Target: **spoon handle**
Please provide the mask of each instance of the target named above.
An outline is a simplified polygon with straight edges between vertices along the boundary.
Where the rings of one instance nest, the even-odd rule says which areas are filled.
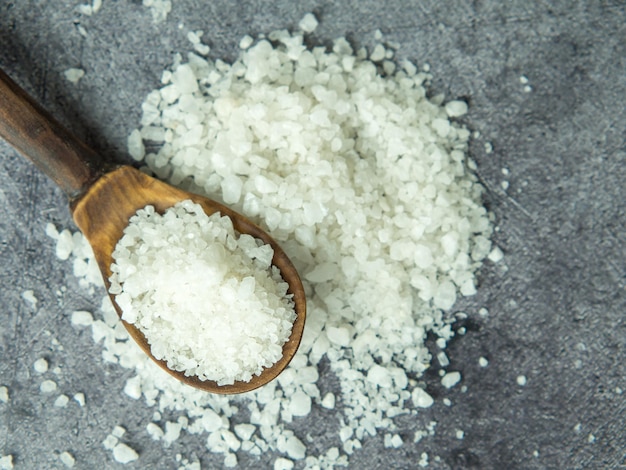
[[[60,124],[31,97],[0,69],[0,136],[30,160],[57,184],[72,200],[80,196],[105,172],[102,160],[96,153],[81,142]]]

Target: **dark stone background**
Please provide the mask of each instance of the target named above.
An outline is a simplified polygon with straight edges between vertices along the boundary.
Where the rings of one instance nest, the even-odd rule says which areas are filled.
[[[355,45],[373,45],[375,29],[381,28],[386,39],[401,44],[396,57],[430,65],[434,76],[431,92],[468,100],[471,112],[462,121],[481,134],[470,147],[486,190],[486,203],[498,220],[495,240],[505,253],[504,263],[484,266],[478,296],[460,306],[471,315],[465,322],[468,334],[453,341],[448,348],[452,369],[462,371],[466,394],[458,386],[448,391],[441,388],[436,369],[427,375],[428,390],[438,401],[417,418],[397,418],[406,445],[396,450],[383,449],[382,435],[367,440],[351,461],[351,468],[414,468],[422,451],[442,458],[433,468],[626,468],[625,377],[625,225],[623,180],[626,176],[626,3],[622,0],[530,2],[466,1],[276,1],[176,0],[167,21],[156,26],[139,0],[104,0],[101,11],[90,17],[78,14],[76,0],[0,0],[0,66],[79,136],[104,155],[124,158],[126,137],[139,121],[141,101],[157,85],[162,71],[172,60],[172,53],[190,50],[185,31],[203,29],[213,58],[234,59],[241,36],[294,27],[305,12],[315,11],[321,23],[313,39],[321,44],[345,34]],[[128,371],[103,362],[88,330],[74,330],[67,315],[74,309],[95,309],[103,292],[90,295],[78,288],[69,264],[58,261],[43,228],[50,221],[64,227],[72,226],[66,199],[52,182],[0,141],[0,384],[9,387],[11,403],[0,405],[0,454],[14,454],[17,469],[63,468],[57,455],[67,449],[76,457],[76,468],[113,468],[117,466],[101,442],[117,423],[129,429],[124,438],[142,457],[127,468],[176,468],[175,455],[198,456],[207,468],[221,467],[222,457],[206,453],[202,436],[184,436],[167,449],[151,441],[144,429],[154,411],[122,394]],[[85,392],[88,405],[81,409],[72,401],[65,410],[52,407],[54,397],[39,394],[40,377],[32,371],[32,363],[43,355],[62,375],[46,374],[59,383],[59,393]],[[336,439],[337,418],[328,410],[316,409],[293,427],[302,440],[308,432],[325,447]],[[269,468],[275,456],[252,457],[239,453],[240,468]],[[431,420],[437,420],[437,435],[412,444],[413,430]],[[61,73],[71,66],[87,71],[77,86],[66,81]],[[40,303],[35,311],[20,298],[24,289],[33,289]],[[525,92],[519,76],[527,76],[533,91]],[[528,380],[526,387],[516,385],[516,376],[524,374]],[[490,359],[488,368],[477,366],[480,355]],[[53,293],[63,285],[69,290],[61,299]],[[487,319],[476,313],[482,305],[490,310]],[[78,33],[78,23],[88,31],[86,39]],[[456,429],[464,430],[464,440],[455,439]],[[485,142],[493,143],[493,153],[485,152]],[[500,185],[505,179],[511,183],[506,192]],[[321,384],[333,382],[327,371]]]

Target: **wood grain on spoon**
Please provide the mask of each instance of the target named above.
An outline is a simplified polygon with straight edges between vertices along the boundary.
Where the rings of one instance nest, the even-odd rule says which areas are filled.
[[[210,392],[226,394],[246,392],[262,386],[276,377],[288,364],[295,354],[302,336],[306,315],[306,304],[304,292],[298,273],[282,249],[267,233],[243,216],[210,199],[178,189],[145,174],[132,167],[107,165],[96,153],[76,138],[55,120],[24,91],[0,70],[0,135],[35,164],[61,187],[70,199],[70,205],[75,222],[91,245],[108,290],[111,273],[112,254],[132,215],[147,205],[153,205],[160,214],[182,200],[189,199],[201,205],[208,215],[218,212],[231,218],[234,228],[240,233],[246,233],[271,245],[274,251],[273,264],[280,269],[282,277],[289,285],[288,293],[292,294],[297,315],[289,341],[283,347],[283,356],[277,363],[249,381],[220,386],[216,382],[200,380],[197,376],[185,376],[183,372],[174,371],[168,368],[165,362],[154,358],[146,338],[134,325],[123,322],[129,333],[142,349],[162,368],[184,383]],[[122,313],[113,296],[110,296],[120,318]]]

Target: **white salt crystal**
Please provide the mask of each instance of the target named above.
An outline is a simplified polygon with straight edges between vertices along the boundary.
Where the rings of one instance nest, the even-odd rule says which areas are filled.
[[[131,157],[136,161],[140,161],[144,158],[145,154],[145,148],[142,139],[141,133],[138,129],[134,129],[131,133],[128,138],[127,143],[128,151]]]
[[[335,405],[335,396],[332,392],[328,392],[324,397],[321,402],[321,404],[324,408],[329,409],[334,409]]]
[[[153,440],[158,440],[162,439],[164,435],[164,431],[155,423],[151,422],[146,427],[146,429],[148,433]]]
[[[374,48],[370,56],[370,60],[374,62],[376,62],[380,61],[385,58],[385,49],[383,45],[379,44],[377,44]]]
[[[38,301],[38,300],[35,296],[33,290],[26,290],[22,292],[22,297],[25,301],[29,303],[33,309],[36,309]]]
[[[11,455],[0,455],[0,470],[11,470],[14,468],[13,461],[13,456]]]
[[[488,259],[494,263],[497,263],[502,260],[503,256],[503,252],[500,248],[496,246],[491,251],[487,257],[488,257]]]
[[[251,46],[254,41],[254,40],[251,36],[247,35],[244,35],[240,41],[239,46],[242,49],[247,49]]]
[[[180,423],[176,422],[171,422],[169,421],[165,423],[165,433],[163,437],[163,440],[168,443],[172,443],[180,437],[182,427]]]
[[[109,433],[102,443],[104,448],[108,450],[113,450],[116,445],[117,445],[119,441],[117,437],[116,437]]]
[[[122,426],[116,425],[113,430],[112,429],[111,435],[117,438],[120,438],[125,434],[126,430]]]
[[[36,372],[41,373],[45,373],[48,369],[48,363],[46,359],[44,358],[39,358],[34,362],[33,367]]]
[[[306,33],[310,33],[314,31],[318,26],[318,22],[314,15],[310,13],[306,13],[300,21],[298,25],[300,29]],[[244,49],[246,47],[241,47]]]
[[[256,426],[248,423],[241,423],[234,426],[234,430],[236,435],[243,441],[248,441],[256,430]]]
[[[382,388],[387,388],[391,387],[392,383],[391,376],[387,369],[379,365],[375,364],[369,370],[367,376],[367,380],[372,383]]]
[[[69,401],[69,397],[68,397],[65,395],[61,395],[59,396],[58,396],[54,403],[54,405],[55,407],[64,408],[66,407]]]
[[[455,435],[458,440],[460,440],[464,439],[464,431],[460,430],[456,430],[456,431]]]
[[[72,324],[78,326],[90,326],[93,322],[93,316],[90,312],[86,311],[72,311],[71,322]]]
[[[102,5],[102,0],[93,0],[92,5],[92,9],[93,13],[97,13],[100,9]]]
[[[124,464],[137,460],[139,456],[138,456],[137,452],[124,443],[118,443],[113,449],[113,456],[116,462]]]
[[[131,378],[127,379],[124,389],[124,393],[133,399],[139,399],[141,396],[141,380],[140,376],[136,376]]]
[[[478,362],[480,367],[484,367],[483,368],[488,366],[489,362],[485,357],[479,357]]]
[[[388,434],[386,434],[384,438],[384,446],[387,448],[398,448],[402,446],[403,442],[401,437],[397,434],[392,435]]]
[[[346,346],[350,344],[350,333],[348,329],[343,327],[327,327],[326,332],[328,339],[334,344],[342,346]]]
[[[274,465],[274,470],[290,470],[294,468],[294,462],[288,459],[281,457],[280,457],[275,460]]]
[[[300,460],[304,458],[306,451],[306,447],[297,437],[292,435],[287,440],[285,446],[285,451],[289,457],[295,460]]]
[[[237,459],[236,454],[232,453],[227,453],[224,459],[224,466],[227,468],[234,468],[237,464]]]
[[[85,71],[81,69],[77,68],[70,68],[66,70],[65,69],[64,74],[65,78],[69,81],[74,84],[77,84],[80,79],[85,75]]]
[[[429,408],[434,402],[433,398],[424,390],[418,387],[417,387],[412,390],[411,398],[414,405],[421,408]]]
[[[0,386],[0,402],[4,403],[8,403],[9,402],[9,398],[8,389],[6,386]]]
[[[453,283],[449,281],[444,281],[438,286],[433,298],[433,302],[436,308],[439,308],[443,310],[449,310],[453,306],[456,301],[456,289]]]
[[[467,102],[455,100],[457,101],[452,101],[448,102],[445,106],[445,111],[449,117],[459,117],[465,115],[468,110]]]
[[[441,384],[445,387],[447,388],[451,388],[457,384],[461,379],[461,375],[460,372],[454,371],[453,372],[449,372],[444,375],[441,380]]]
[[[527,380],[526,376],[522,375],[519,375],[516,379],[517,384],[520,386],[525,386],[527,382]]]
[[[306,394],[302,391],[298,389],[290,398],[288,409],[289,409],[293,416],[305,416],[309,414],[311,409],[311,397]]]
[[[44,380],[40,385],[40,391],[43,393],[50,393],[54,392],[57,388],[57,383],[51,380]]]
[[[59,455],[61,461],[67,468],[71,468],[73,467],[75,463],[75,459],[74,458],[69,452],[65,451]]]
[[[74,395],[73,398],[81,407],[83,407],[85,403],[85,396],[84,394],[79,392]]]

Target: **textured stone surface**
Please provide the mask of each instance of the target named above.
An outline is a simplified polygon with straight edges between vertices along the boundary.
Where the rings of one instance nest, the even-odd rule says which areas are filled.
[[[432,92],[469,100],[470,111],[463,121],[481,134],[470,147],[487,190],[486,203],[496,215],[499,229],[494,238],[506,255],[502,263],[484,265],[478,295],[465,305],[467,334],[449,344],[450,370],[462,371],[462,383],[449,391],[442,388],[435,368],[427,375],[428,390],[437,402],[416,418],[397,418],[405,446],[384,450],[382,435],[368,440],[352,458],[352,468],[414,468],[422,452],[428,452],[434,468],[612,468],[626,464],[625,401],[618,388],[626,390],[625,260],[624,165],[626,158],[626,3],[617,0],[597,2],[394,1],[226,1],[176,0],[167,21],[156,26],[139,0],[104,0],[101,11],[90,17],[79,14],[76,1],[2,0],[0,4],[0,65],[64,123],[104,155],[124,159],[126,137],[138,121],[142,99],[155,86],[174,52],[189,50],[185,31],[203,29],[213,57],[233,59],[241,35],[295,27],[305,12],[315,11],[321,23],[313,38],[321,43],[346,34],[356,45],[373,45],[375,29],[381,28],[387,39],[401,44],[397,57],[430,64],[434,78]],[[4,143],[0,144],[0,385],[8,386],[11,402],[0,406],[0,454],[13,454],[17,468],[62,468],[59,453],[69,451],[76,459],[76,468],[114,468],[116,464],[101,443],[118,423],[126,427],[125,441],[141,455],[127,468],[176,468],[175,455],[198,456],[209,469],[221,466],[224,458],[204,452],[204,437],[184,436],[167,449],[152,441],[144,429],[154,411],[122,393],[128,371],[104,363],[88,331],[72,327],[69,316],[76,309],[93,310],[102,292],[90,295],[79,289],[68,264],[55,260],[53,244],[43,233],[46,222],[71,227],[67,202],[56,186]],[[332,411],[314,407],[311,415],[294,423],[295,432],[305,441],[307,433],[324,446],[336,439],[337,423]],[[44,376],[58,382],[57,394],[40,395],[41,376],[31,366],[40,357],[47,358],[51,368]],[[411,443],[417,422],[438,421],[436,436]],[[267,468],[277,456],[268,454],[259,459],[240,454],[240,468]],[[57,395],[84,392],[87,403],[82,409],[72,399],[65,409],[52,406]],[[70,66],[84,69],[86,74],[75,86],[62,76]],[[20,296],[30,288],[39,300],[35,310]],[[322,384],[333,381],[327,370],[322,370]],[[528,377],[524,388],[516,384],[519,374]],[[487,318],[476,313],[482,305],[490,310]],[[487,368],[478,366],[481,355],[489,360]],[[78,24],[87,30],[87,38],[79,35]],[[63,296],[54,293],[64,285],[68,290]],[[464,440],[457,439],[457,430],[464,430]],[[446,396],[453,406],[441,403]]]

